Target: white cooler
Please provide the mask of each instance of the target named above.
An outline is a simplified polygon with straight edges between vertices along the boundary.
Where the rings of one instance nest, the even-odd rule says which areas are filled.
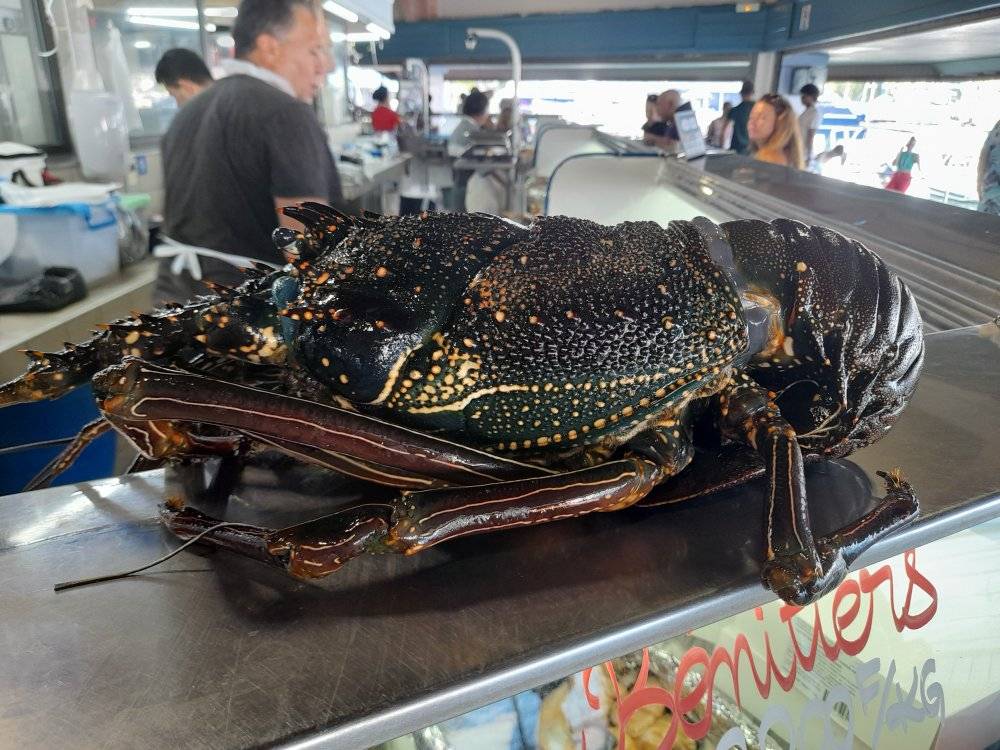
[[[0,205],[0,280],[21,281],[37,275],[46,267],[61,266],[76,268],[90,286],[118,273],[120,265],[119,256],[117,219],[111,199],[99,204],[69,203],[43,207]]]

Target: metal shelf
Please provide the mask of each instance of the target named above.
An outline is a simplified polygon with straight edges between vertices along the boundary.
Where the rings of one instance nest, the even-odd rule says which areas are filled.
[[[763,603],[771,598],[758,581],[763,519],[762,489],[756,484],[673,508],[625,511],[460,540],[409,558],[390,556],[359,558],[320,584],[289,580],[281,571],[224,552],[203,556],[185,552],[151,574],[54,595],[52,583],[147,562],[177,544],[155,521],[155,506],[167,496],[197,489],[200,467],[186,472],[157,472],[0,498],[0,584],[4,636],[0,653],[0,726],[7,744],[29,747],[96,746],[111,748],[147,745],[222,748],[278,743],[301,747],[357,748],[375,744]],[[990,325],[928,336],[928,360],[915,398],[889,436],[849,460],[813,466],[807,478],[815,524],[822,533],[864,512],[872,501],[874,469],[901,466],[919,493],[923,514],[913,526],[869,551],[864,565],[1000,515],[1000,465],[995,429],[1000,420],[1000,328]],[[299,468],[250,469],[225,513],[231,519],[283,524],[328,512],[336,499],[354,501],[370,492]]]

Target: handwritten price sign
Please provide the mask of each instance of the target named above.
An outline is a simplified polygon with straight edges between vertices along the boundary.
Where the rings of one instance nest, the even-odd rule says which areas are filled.
[[[855,658],[866,646],[872,633],[877,591],[886,592],[895,632],[916,631],[931,621],[937,611],[938,593],[932,582],[917,569],[915,550],[903,554],[903,599],[888,563],[872,572],[863,568],[856,577],[845,580],[835,592],[813,605],[811,638],[803,645],[792,622],[805,608],[785,604],[776,611],[779,623],[787,628],[792,648],[790,663],[783,672],[776,659],[768,633],[763,633],[763,648],[753,650],[745,633],[739,633],[728,648],[718,644],[711,653],[700,647],[690,648],[681,658],[672,688],[649,682],[649,651],[645,649],[637,681],[629,693],[623,696],[611,663],[604,664],[617,699],[619,748],[625,747],[625,729],[631,716],[647,706],[665,706],[673,718],[659,748],[670,750],[680,731],[693,740],[705,738],[712,725],[714,692],[721,668],[732,684],[731,694],[741,708],[740,671],[749,669],[754,687],[761,698],[768,699],[775,685],[787,694],[801,676],[813,673],[820,652],[832,664],[842,655]],[[790,748],[803,747],[805,723],[819,719],[824,720],[822,748],[853,748],[856,710],[877,712],[870,737],[863,738],[872,750],[876,750],[884,729],[894,730],[935,717],[942,721],[945,715],[943,687],[933,679],[936,666],[933,658],[926,659],[921,669],[913,668],[908,691],[896,684],[896,660],[890,660],[884,681],[881,676],[882,659],[874,658],[863,662],[858,659],[849,684],[834,685],[807,703],[796,721],[786,707],[771,700],[758,726],[758,741],[761,748],[769,731],[781,726]],[[742,729],[733,727],[722,737],[717,750],[747,749]],[[597,710],[601,699],[589,690],[592,669],[584,671],[584,686],[590,707]],[[834,716],[846,725],[846,734],[833,732]],[[820,607],[828,608],[829,632],[825,632]],[[763,609],[754,610],[757,620],[764,620]],[[920,606],[913,600],[917,591],[922,593]]]

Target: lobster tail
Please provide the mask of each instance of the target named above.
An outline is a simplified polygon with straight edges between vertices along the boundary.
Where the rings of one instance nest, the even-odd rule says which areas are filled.
[[[771,223],[749,220],[721,225],[749,292],[770,299],[778,312],[780,326],[764,351],[751,360],[749,374],[762,385],[779,394],[777,403],[796,429],[803,449],[830,456],[843,456],[880,438],[889,429],[913,393],[923,360],[922,322],[911,292],[882,259],[855,240],[851,240],[830,229],[779,218]]]

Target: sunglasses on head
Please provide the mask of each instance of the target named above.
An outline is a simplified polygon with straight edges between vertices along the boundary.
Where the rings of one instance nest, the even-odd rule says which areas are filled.
[[[789,105],[785,99],[779,94],[767,94],[761,97],[761,100],[773,106],[779,114],[789,108]]]

